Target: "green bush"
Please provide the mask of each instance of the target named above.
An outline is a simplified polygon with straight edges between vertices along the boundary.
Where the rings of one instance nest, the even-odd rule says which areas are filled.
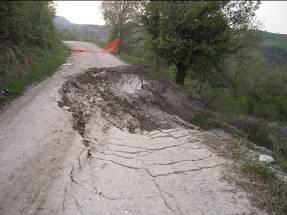
[[[246,114],[247,112],[248,102],[248,98],[245,96],[234,96],[231,91],[230,89],[225,88],[215,89],[209,88],[203,92],[203,96],[205,97],[212,107],[218,111],[234,115]]]

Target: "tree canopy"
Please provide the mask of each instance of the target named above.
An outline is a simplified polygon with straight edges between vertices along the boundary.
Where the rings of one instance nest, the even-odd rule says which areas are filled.
[[[140,3],[139,1],[103,1],[101,7],[102,5],[102,10],[104,18],[106,21],[108,25],[112,26],[114,35],[112,36],[117,36],[117,34],[120,38],[127,27],[127,26],[135,22],[138,15]]]
[[[56,60],[64,57],[65,51],[58,35],[54,27],[53,20],[55,9],[52,1],[0,1],[0,89],[1,91],[8,81],[18,79],[31,71],[32,66],[42,62],[46,62],[50,60],[55,62],[50,62],[51,64],[57,64]],[[56,51],[59,56],[54,56],[47,60],[48,55],[52,56]]]
[[[150,42],[157,54],[163,58],[169,63],[173,63],[176,67],[177,71],[176,78],[176,82],[181,85],[184,85],[187,69],[197,62],[214,67],[220,70],[219,64],[225,56],[236,51],[240,46],[240,38],[238,34],[240,31],[253,28],[253,20],[255,12],[258,7],[259,3],[252,1],[242,1],[238,2],[232,1],[165,1],[151,1],[146,4],[143,20],[146,29],[151,38]]]
[[[23,45],[24,43],[28,43],[32,45],[37,45],[41,47],[51,47],[55,36],[55,30],[53,24],[53,19],[55,11],[52,1],[0,1],[0,38],[2,45],[5,43],[10,42],[16,45]]]

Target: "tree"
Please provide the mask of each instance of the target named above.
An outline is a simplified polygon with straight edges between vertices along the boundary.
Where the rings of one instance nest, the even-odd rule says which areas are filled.
[[[101,6],[102,8],[103,15],[106,22],[106,23],[112,27],[111,37],[113,38],[117,36],[121,39],[123,38],[123,35],[128,28],[136,22],[138,15],[141,10],[141,2],[137,1],[103,1]]]
[[[30,43],[30,45],[37,45],[41,47],[51,47],[53,44],[55,37],[55,30],[53,24],[53,18],[55,11],[52,1],[0,1],[0,39],[2,44],[8,41],[14,45],[23,45],[26,43]]]
[[[53,18],[55,13],[55,9],[52,1],[0,1],[0,90],[2,90],[8,80],[20,77],[24,72],[30,71],[30,68],[26,68],[27,65],[37,63],[43,58],[45,53],[59,47],[60,41],[53,24]]]
[[[255,11],[260,3],[252,1],[193,1],[151,1],[146,4],[145,11],[143,18],[143,22],[147,31],[151,37],[150,41],[156,53],[163,58],[169,63],[173,63],[176,67],[176,83],[180,85],[184,85],[184,81],[186,76],[187,70],[197,61],[210,64],[218,71],[222,71],[220,63],[225,56],[236,51],[240,46],[240,38],[237,33],[243,30],[252,28],[253,24],[252,20],[255,15]]]

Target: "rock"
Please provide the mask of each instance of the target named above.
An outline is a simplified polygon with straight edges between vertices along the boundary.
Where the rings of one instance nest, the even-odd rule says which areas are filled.
[[[260,154],[259,159],[260,162],[262,162],[266,164],[270,164],[275,162],[274,158],[271,156],[263,154]]]
[[[68,112],[71,108],[67,106],[65,106],[61,107],[65,110],[68,110]]]

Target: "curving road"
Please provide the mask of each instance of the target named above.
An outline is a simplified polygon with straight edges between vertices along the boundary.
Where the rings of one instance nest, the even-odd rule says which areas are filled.
[[[27,89],[24,95],[16,99],[3,110],[0,115],[0,215],[41,214],[92,215],[99,214],[187,214],[264,214],[251,205],[247,194],[234,184],[225,180],[222,174],[233,164],[218,155],[202,142],[207,138],[212,141],[215,137],[211,135],[207,137],[200,130],[188,129],[178,126],[172,129],[157,130],[149,132],[130,133],[125,129],[120,129],[114,125],[102,115],[100,109],[94,112],[86,127],[85,138],[72,128],[72,113],[57,105],[61,98],[58,91],[69,76],[81,73],[92,67],[108,67],[125,64],[112,55],[100,53],[86,53],[73,53],[52,77]],[[96,49],[93,44],[81,42],[66,42],[70,47]],[[125,93],[124,86],[121,93]]]

